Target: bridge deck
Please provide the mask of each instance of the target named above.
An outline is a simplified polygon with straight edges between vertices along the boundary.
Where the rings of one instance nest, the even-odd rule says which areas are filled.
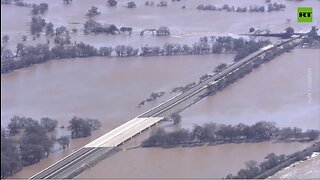
[[[107,133],[97,139],[86,145],[83,147],[112,147],[117,146],[139,133],[145,129],[157,123],[163,119],[163,117],[148,117],[146,118],[135,118]]]

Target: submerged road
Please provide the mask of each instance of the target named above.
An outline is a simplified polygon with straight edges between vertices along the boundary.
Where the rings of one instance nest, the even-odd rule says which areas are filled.
[[[281,54],[293,48],[300,43],[301,39],[300,35],[286,40],[280,41],[269,45],[251,54],[240,61],[236,62],[229,66],[221,72],[214,75],[200,82],[186,91],[166,101],[144,113],[114,129],[93,141],[52,165],[29,178],[32,179],[53,179],[72,178],[84,171],[86,169],[91,167],[101,160],[121,150],[118,146],[156,124],[173,114],[180,112],[203,98],[220,90],[247,74],[253,69]]]

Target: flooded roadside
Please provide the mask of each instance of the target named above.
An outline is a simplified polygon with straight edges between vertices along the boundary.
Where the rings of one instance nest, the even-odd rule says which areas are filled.
[[[149,96],[151,92],[164,91],[168,92],[171,88],[189,83],[196,80],[205,73],[211,72],[220,63],[230,63],[234,55],[209,55],[204,56],[139,57],[129,58],[103,58],[67,59],[52,61],[1,75],[1,125],[6,126],[13,115],[32,117],[36,119],[47,116],[59,120],[59,126],[67,126],[68,122],[73,116],[97,118],[102,122],[102,128],[90,137],[81,139],[73,140],[67,150],[53,154],[39,163],[26,167],[13,178],[26,178],[55,162],[78,148],[174,95],[168,94],[139,108],[137,106],[139,102]],[[70,6],[65,6],[59,1],[44,1],[36,0],[31,2],[48,2],[49,10],[43,15],[47,22],[52,22],[57,26],[63,25],[68,27],[81,29],[83,24],[87,19],[84,15],[91,6],[97,6],[102,14],[93,19],[103,23],[113,23],[119,26],[132,26],[134,30],[133,36],[121,35],[114,36],[98,35],[85,35],[81,32],[72,35],[72,41],[80,41],[97,46],[114,46],[124,44],[139,47],[146,44],[160,46],[167,42],[192,43],[202,36],[246,33],[250,27],[268,28],[274,31],[282,31],[288,26],[294,27],[296,31],[309,30],[311,25],[301,25],[293,21],[289,23],[286,19],[295,19],[297,3],[282,0],[276,1],[287,4],[287,9],[281,12],[249,14],[218,12],[199,12],[195,8],[199,3],[221,5],[226,4],[239,5],[236,1],[226,0],[219,1],[209,0],[196,1],[190,0],[170,4],[168,8],[146,7],[138,2],[138,9],[128,9],[120,6],[115,9],[105,7],[105,2],[94,0],[89,7],[84,0],[80,0]],[[195,124],[202,124],[210,122],[229,124],[245,123],[252,124],[258,121],[275,121],[280,127],[295,126],[304,129],[320,129],[320,105],[319,101],[320,63],[315,57],[320,57],[318,50],[308,50],[296,49],[266,64],[214,96],[206,98],[182,113],[183,120],[179,127],[191,127]],[[262,160],[265,155],[271,152],[288,154],[304,148],[309,145],[300,143],[274,144],[268,142],[252,144],[227,144],[222,146],[167,149],[153,148],[124,151],[100,163],[95,167],[79,175],[78,178],[135,177],[139,178],[160,177],[164,174],[168,177],[213,177],[220,178],[230,173],[235,173],[244,166],[244,162],[250,160]],[[12,6],[1,5],[1,20],[5,21],[1,27],[1,35],[10,34],[9,48],[14,49],[23,34],[29,34],[30,9]],[[161,38],[148,35],[141,37],[138,32],[145,28],[156,28],[163,25],[170,28],[172,36]],[[30,36],[26,44],[44,43],[47,39],[42,35],[40,39],[33,41]],[[304,1],[298,5],[320,7],[320,3],[313,1]],[[254,5],[261,1],[244,0],[240,6]],[[137,145],[148,133],[134,141]],[[177,128],[168,123],[164,123],[160,126]],[[319,19],[315,18],[313,25],[320,25]],[[57,136],[67,132],[57,129]],[[186,4],[186,10],[181,9],[182,4]],[[319,17],[318,11],[314,13],[315,17]],[[119,1],[121,5],[128,1]],[[223,19],[223,21],[214,21],[214,19]]]
[[[39,163],[25,168],[13,177],[28,177],[43,167],[49,165],[79,147],[137,115],[168,97],[164,97],[155,102],[148,104],[141,109],[137,111],[137,103],[152,91],[163,90],[167,91],[176,86],[195,80],[205,72],[210,72],[217,64],[233,59],[221,54],[220,56],[185,56],[169,57],[156,60],[152,57],[143,59],[137,58],[110,59],[106,61],[102,58],[91,58],[78,60],[54,61],[7,74],[1,75],[2,81],[2,103],[7,105],[2,107],[2,122],[5,122],[20,109],[18,115],[30,116],[36,118],[46,116],[57,118],[61,124],[65,124],[73,115],[98,118],[102,121],[103,127],[91,137],[73,141],[67,151],[53,154]],[[306,90],[301,84],[305,83],[307,76],[306,68],[312,67],[312,78],[313,88],[318,86],[319,61],[313,59],[300,57],[307,54],[314,58],[319,55],[318,51],[297,49],[289,53],[285,54],[260,68],[218,94],[203,100],[186,111],[182,113],[183,119],[181,126],[186,127],[213,121],[220,123],[233,124],[241,122],[248,124],[261,120],[276,121],[279,126],[296,126],[304,129],[309,128],[315,129],[319,126],[318,102],[319,92],[317,88],[312,91],[313,102],[308,105]],[[251,153],[238,163],[234,171],[240,170],[246,160],[263,158],[267,153],[275,152],[274,146],[282,146],[283,150],[278,153],[292,153],[287,151],[288,144],[269,144],[269,150],[252,158]],[[303,115],[304,119],[299,121],[299,116],[294,119],[283,121],[280,117],[288,117],[291,113],[282,108],[288,104],[293,104],[296,109],[309,114],[308,116]],[[254,112],[264,112],[270,115],[268,120],[265,115],[263,119],[246,119],[241,117],[250,117],[249,114],[240,115],[244,107],[250,114]],[[306,144],[294,143],[297,147],[291,148],[293,152],[308,146]],[[110,171],[110,176],[116,177],[121,173],[117,171]],[[278,97],[273,92],[272,99],[268,93],[272,90],[279,92]],[[32,88],[21,91],[19,87],[26,87],[26,83]],[[142,150],[136,149],[134,155],[138,157],[139,151],[146,151],[150,149]],[[256,91],[256,96],[262,98],[248,98]],[[132,85],[132,89],[124,88],[128,83]],[[292,101],[286,95],[298,97]],[[158,171],[154,171],[150,176],[156,177]],[[231,103],[238,108],[226,108],[232,106],[227,103]],[[175,153],[175,149],[170,149],[170,154]],[[303,104],[307,109],[299,109]],[[101,163],[109,163],[109,158]],[[171,125],[164,123],[163,126],[171,127]],[[273,72],[271,77],[269,72],[271,68]],[[177,176],[172,172],[167,175]],[[293,81],[283,81],[289,79],[291,77]],[[199,118],[200,113],[205,118]],[[255,143],[250,148],[255,149]],[[190,154],[205,154],[194,152]],[[119,154],[113,157],[123,157]],[[262,92],[264,96],[257,96]],[[212,176],[208,170],[208,177]],[[193,177],[198,177],[196,172]],[[278,88],[272,88],[272,84]],[[137,177],[143,176],[137,173]],[[198,147],[206,149],[209,147]],[[146,74],[153,74],[147,77]],[[241,92],[241,97],[237,94]],[[109,102],[113,102],[111,107]],[[94,109],[85,107],[95,107]],[[228,172],[233,170],[228,168]],[[253,117],[258,115],[254,113]]]
[[[269,153],[274,152],[277,154],[289,154],[302,149],[308,146],[308,144],[294,143],[282,144],[284,143],[274,144],[265,141],[265,143],[241,144],[229,144],[214,146],[207,146],[188,148],[175,148],[171,149],[153,148],[141,148],[123,151],[102,161],[92,168],[85,171],[76,177],[74,178],[130,178],[194,178],[220,178],[224,177],[230,173],[237,173],[237,171],[244,167],[244,162],[252,160],[262,161],[265,156]]]
[[[189,109],[182,113],[183,121],[179,126],[184,127],[191,127],[195,124],[201,124],[210,122],[230,124],[242,123],[249,124],[262,120],[269,121],[275,121],[280,127],[289,126],[296,126],[303,129],[320,129],[319,120],[319,89],[315,88],[312,92],[312,101],[308,102],[308,95],[306,90],[308,78],[308,68],[312,68],[313,75],[311,76],[313,87],[319,87],[319,67],[320,63],[318,59],[313,59],[313,57],[320,57],[319,51],[313,50],[305,50],[297,49],[277,58],[273,61],[256,70],[238,82],[212,97],[203,100]],[[212,147],[178,148],[169,149],[153,148],[140,148],[122,152],[101,162],[93,168],[80,174],[78,178],[96,177],[121,178],[131,177],[138,178],[163,177],[164,175],[168,178],[182,178],[186,177],[199,178],[220,178],[225,176],[230,173],[235,173],[239,170],[244,167],[244,162],[251,160],[262,161],[267,154],[273,152],[277,154],[289,154],[305,148],[311,144],[306,143],[267,143],[245,144],[228,144]],[[167,123],[161,125],[168,128],[177,128]],[[130,144],[138,145],[143,138],[134,141]],[[301,113],[292,113],[291,107],[296,112]],[[304,56],[308,54],[309,58]],[[129,144],[124,147],[130,147]],[[293,99],[289,97],[297,97]]]
[[[307,160],[300,162],[298,162],[282,170],[269,178],[269,179],[286,178],[319,178],[320,176],[320,172],[319,168],[320,164],[320,158],[319,153],[313,153],[313,155]]]
[[[209,122],[228,124],[236,124],[240,122],[247,124],[253,124],[259,121],[275,121],[279,127],[298,127],[304,129],[320,129],[320,82],[320,51],[309,49],[308,50],[300,49],[296,49],[289,53],[286,53],[276,58],[272,61],[255,70],[247,76],[218,93],[201,101],[182,113],[183,120],[181,126],[191,127],[195,124],[203,124]]]
[[[101,119],[103,124],[104,119],[123,118],[120,124],[152,107],[158,103],[168,98],[168,96],[158,99],[154,102],[149,103],[141,108],[137,108],[139,102],[149,96],[151,92],[155,92],[161,90],[167,91],[176,86],[183,85],[197,79],[205,72],[211,72],[218,65],[223,62],[231,62],[233,55],[223,55],[209,56],[193,56],[157,57],[139,58],[141,57],[129,58],[98,58],[74,59],[59,61],[51,61],[47,63],[33,66],[29,68],[21,69],[11,73],[1,75],[1,88],[2,92],[1,109],[2,113],[1,118],[3,125],[7,124],[9,119],[14,115],[26,116],[37,118],[47,116],[58,119],[61,122],[66,122],[66,117],[70,118],[75,115],[80,116],[86,116]],[[167,95],[172,96],[175,94],[168,94]]]
[[[160,98],[153,102],[147,104],[141,108],[137,108],[139,102],[149,96],[151,92],[160,90],[169,91],[173,87],[186,84],[197,79],[205,72],[210,72],[218,65],[223,62],[229,63],[233,57],[232,55],[219,55],[215,56],[209,55],[207,56],[191,56],[161,57],[110,59],[98,58],[74,59],[59,61],[51,61],[47,63],[36,65],[32,67],[18,70],[8,74],[1,74],[1,122],[2,126],[6,126],[11,117],[15,115],[31,117],[37,119],[47,116],[58,120],[58,128],[62,125],[67,126],[67,122],[74,116],[96,118],[100,120],[102,124],[101,129],[88,138],[73,140],[66,152],[52,154],[46,159],[37,164],[26,167],[14,177],[28,177],[44,167],[48,166],[73,150],[85,144],[147,110],[174,95],[170,94]]]

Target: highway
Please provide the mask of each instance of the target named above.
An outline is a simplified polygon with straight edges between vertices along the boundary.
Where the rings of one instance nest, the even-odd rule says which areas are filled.
[[[253,58],[261,55],[268,51],[281,46],[284,44],[288,43],[297,39],[300,39],[300,37],[295,37],[288,40],[277,42],[267,46],[253,53],[241,60],[237,62],[236,62],[229,66],[220,73],[217,74],[209,78],[202,82],[197,84],[193,87],[185,92],[177,96],[173,99],[171,99],[162,104],[158,105],[158,106],[146,112],[138,117],[142,117],[161,116],[162,110],[180,100],[186,97],[205,86],[212,82],[219,80],[227,74],[230,73],[242,65],[247,63],[251,61],[252,59]]]
[[[228,78],[232,79],[230,75],[238,75],[239,70],[247,68],[256,61],[260,63],[259,60],[265,58],[265,63],[274,57],[273,56],[267,57],[268,52],[276,56],[283,53],[284,45],[292,44],[293,47],[300,42],[301,38],[297,36],[288,40],[277,42],[267,46],[251,54],[245,58],[229,66],[221,72],[214,75],[200,82],[186,91],[166,101],[144,113],[114,129],[93,141],[52,165],[33,176],[29,179],[51,179],[72,178],[79,174],[87,168],[89,168],[99,161],[110,155],[120,150],[118,146],[156,124],[173,114],[181,111],[190,106],[204,97],[203,95],[208,91],[208,87],[217,84],[228,81]]]

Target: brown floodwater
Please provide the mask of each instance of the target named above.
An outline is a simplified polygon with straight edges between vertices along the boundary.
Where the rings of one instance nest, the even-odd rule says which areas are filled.
[[[202,124],[209,121],[217,123],[234,124],[241,122],[248,124],[252,124],[258,121],[275,121],[280,127],[295,126],[305,129],[320,129],[320,51],[311,49],[296,49],[291,52],[286,53],[265,64],[240,80],[213,96],[205,99],[194,105],[188,110],[182,113],[183,119],[182,125],[190,127],[194,124]]]
[[[42,17],[48,22],[52,22],[57,27],[63,25],[69,29],[74,28],[81,30],[77,33],[71,35],[71,41],[83,42],[97,46],[110,46],[114,47],[121,44],[130,45],[135,47],[139,47],[146,44],[151,46],[158,45],[162,45],[167,42],[171,42],[185,44],[190,44],[198,40],[200,36],[223,35],[231,35],[247,33],[250,27],[254,27],[260,29],[269,29],[274,32],[283,32],[286,27],[292,26],[296,32],[303,31],[308,31],[312,25],[320,26],[320,16],[319,11],[313,11],[313,23],[296,23],[297,7],[306,7],[310,6],[316,9],[320,9],[320,5],[319,1],[307,1],[299,2],[280,0],[275,1],[284,4],[288,7],[283,11],[267,13],[246,13],[206,11],[199,11],[195,8],[200,4],[212,4],[218,6],[225,4],[242,7],[246,6],[265,5],[264,1],[254,0],[243,0],[239,1],[229,0],[181,0],[181,2],[169,2],[169,7],[148,7],[144,6],[144,1],[137,1],[137,8],[131,9],[123,7],[128,1],[118,1],[118,7],[112,8],[108,8],[105,1],[97,0],[91,0],[89,5],[87,0],[79,0],[69,5],[64,5],[61,1],[43,0],[30,0],[29,3],[36,3],[45,2],[49,4],[49,9]],[[1,35],[9,34],[11,38],[9,43],[6,46],[11,49],[15,48],[17,43],[21,41],[22,34],[30,35],[28,23],[31,21],[30,9],[25,7],[17,7],[13,5],[1,5]],[[127,26],[133,27],[133,36],[123,35],[83,35],[83,24],[89,19],[85,16],[91,6],[97,6],[101,14],[92,18],[97,21],[104,24],[114,24],[118,27]],[[159,37],[148,35],[141,37],[139,34],[142,29],[157,28],[161,26],[168,26],[171,32],[171,37]],[[47,37],[42,36],[34,42],[30,36],[26,44],[35,44],[41,42],[46,42]],[[184,4],[187,9],[180,9]],[[287,19],[292,19],[288,23]]]
[[[4,126],[13,115],[26,116],[36,118],[47,116],[58,119],[62,124],[74,115],[91,117],[100,119],[104,122],[110,119],[123,119],[121,120],[109,120],[115,124],[108,124],[106,127],[110,129],[132,118],[175,94],[168,93],[166,97],[160,98],[153,102],[147,104],[141,108],[137,108],[139,102],[147,98],[153,92],[163,90],[168,92],[171,88],[197,80],[201,75],[207,72],[211,72],[216,66],[223,62],[229,63],[232,59],[233,55],[206,55],[204,56],[188,56],[154,57],[142,58],[144,57],[126,58],[95,58],[54,60],[44,64],[39,64],[28,68],[17,70],[11,73],[1,75],[1,120]]]
[[[13,177],[18,178],[28,177],[44,167],[49,165],[79,147],[150,108],[173,95],[173,93],[153,103],[148,104],[139,109],[137,103],[153,91],[169,90],[173,87],[193,81],[205,72],[209,72],[217,65],[222,62],[231,62],[232,55],[202,56],[152,57],[148,58],[93,58],[53,61],[1,75],[1,118],[2,124],[6,124],[12,115],[18,115],[36,118],[47,116],[58,119],[60,124],[66,125],[68,120],[75,115],[83,117],[93,117],[102,120],[103,127],[91,137],[72,141],[70,148],[65,151],[53,154],[39,163],[25,168]],[[242,123],[250,124],[260,120],[267,120],[275,121],[280,125],[319,129],[319,64],[319,52],[315,50],[308,50],[297,49],[279,57],[258,69],[236,83],[214,96],[206,98],[182,113],[183,121],[180,126],[187,127],[192,125],[210,122],[223,123]],[[226,145],[211,147],[179,148],[190,153],[184,160],[201,164],[202,159],[196,160],[195,156],[203,155],[207,152],[216,158],[220,156],[220,163],[224,162],[223,155],[214,155],[218,149],[225,147],[221,154],[231,147],[243,152],[240,159],[233,168],[220,165],[227,170],[213,173],[211,169],[196,168],[193,172],[193,178],[203,174],[203,177],[219,177],[229,172],[235,172],[242,167],[244,162],[253,159],[261,159],[269,152],[290,153],[305,148],[307,144],[296,143],[288,144],[280,144],[262,143],[260,144],[250,144],[248,148],[258,152],[255,157],[247,150],[245,145]],[[173,157],[180,150],[172,149],[149,148],[124,151],[112,157],[114,162],[120,165],[122,158],[131,157],[142,158],[146,161],[136,164],[132,162],[121,164],[121,168],[127,166],[128,172],[124,175],[136,177],[157,177],[157,172],[150,169],[150,174],[140,174],[131,168],[132,163],[138,168],[141,164],[154,162],[165,157],[173,161],[167,164],[173,164],[177,161]],[[90,171],[82,173],[79,177],[90,177],[93,173],[102,178],[105,174],[97,168],[109,164],[109,158],[100,163]],[[110,177],[123,177],[122,170],[115,168],[110,172]],[[164,169],[161,174],[178,177],[183,175],[172,173],[172,168]],[[308,78],[312,78],[311,101],[308,101]],[[302,112],[301,117],[290,111],[286,111],[286,106],[293,107],[295,112]],[[148,133],[127,146],[139,144],[147,135]],[[154,159],[150,158],[145,159],[143,152],[154,154]],[[163,122],[162,126],[169,128],[173,126]],[[160,161],[159,166],[165,166],[164,161]],[[164,153],[164,157],[159,155],[159,151]],[[251,118],[249,117],[262,117],[264,119]],[[181,166],[183,165],[190,166],[185,161]],[[259,112],[265,115],[263,116],[259,116]],[[271,116],[268,120],[266,114]],[[234,157],[239,156],[235,152]],[[272,96],[267,94],[272,92]],[[291,119],[293,115],[295,119]]]
[[[135,58],[97,58],[73,59],[58,61],[51,61],[47,63],[35,65],[29,68],[21,69],[8,74],[1,74],[1,122],[2,126],[6,126],[12,116],[17,115],[31,117],[37,119],[47,116],[57,119],[60,125],[67,126],[67,122],[74,116],[97,118],[102,122],[102,128],[91,137],[72,141],[70,148],[68,148],[68,153],[73,150],[129,120],[175,94],[169,94],[152,102],[147,104],[141,108],[137,108],[138,103],[149,96],[151,92],[163,90],[168,91],[173,87],[186,84],[197,79],[205,72],[209,72],[213,70],[215,66],[223,62],[229,63],[232,59],[233,55],[221,55],[213,56],[209,55],[207,56],[190,56]],[[27,177],[56,161],[63,155],[68,154],[65,152],[53,154],[48,158],[32,166],[26,167],[14,177]],[[62,130],[58,127],[57,134],[62,134]]]
[[[242,123],[249,124],[262,120],[269,121],[274,121],[281,127],[285,126],[298,127],[305,129],[320,129],[319,83],[320,61],[320,52],[317,50],[310,50],[297,49],[276,58],[272,61],[253,71],[253,72],[224,90],[211,97],[206,98],[182,113],[183,121],[179,126],[184,127],[191,127],[195,124],[200,124],[212,122],[230,124]],[[243,163],[250,160],[262,161],[267,154],[273,152],[277,154],[288,154],[302,149],[310,145],[301,143],[275,143],[268,143],[244,144],[239,145],[231,144],[209,147],[185,148],[163,149],[159,148],[135,149],[122,152],[101,162],[93,168],[84,172],[76,177],[83,178],[87,178],[91,177],[100,178],[176,178],[220,178],[225,176],[230,173],[235,173],[244,166]],[[127,144],[124,148],[128,148],[138,144],[145,138],[141,137]],[[177,128],[167,122],[161,125],[166,128]],[[309,177],[317,177],[317,173],[310,170]]]
[[[221,178],[231,173],[236,174],[239,169],[244,168],[244,162],[252,160],[262,161],[265,156],[269,153],[274,152],[277,154],[288,154],[304,148],[309,144],[294,143],[282,144],[284,143],[274,144],[268,142],[264,143],[251,144],[249,143],[243,144],[229,144],[214,146],[207,146],[188,148],[175,148],[171,149],[153,148],[141,148],[122,151],[102,161],[92,168],[85,171],[76,177],[88,179],[93,178],[135,178],[139,179],[143,178],[147,179],[156,178],[164,178],[168,179],[175,178]]]
[[[1,125],[6,126],[13,115],[32,117],[36,119],[47,116],[59,120],[59,126],[66,125],[72,116],[97,118],[102,121],[103,126],[90,137],[71,141],[69,149],[51,155],[37,164],[23,168],[14,178],[26,178],[60,159],[76,149],[174,95],[169,94],[138,109],[138,103],[149,96],[150,92],[163,90],[167,91],[174,87],[195,81],[201,75],[211,71],[222,62],[230,63],[234,55],[211,55],[209,56],[179,56],[171,57],[99,58],[71,59],[52,61],[1,75]],[[173,42],[190,44],[203,36],[247,33],[250,27],[265,29],[266,28],[279,32],[291,25],[297,31],[307,31],[313,25],[320,26],[319,11],[314,10],[313,23],[296,23],[296,10],[298,6],[310,6],[320,10],[320,1],[309,1],[297,2],[281,0],[276,0],[287,5],[286,11],[267,13],[236,13],[201,11],[195,9],[199,3],[205,4],[246,6],[263,4],[262,1],[252,0],[233,1],[229,0],[183,0],[175,3],[169,2],[169,6],[164,8],[143,6],[144,1],[137,1],[137,9],[129,9],[122,7],[128,1],[118,0],[118,8],[106,8],[105,1],[97,0],[88,1],[78,0],[71,5],[63,5],[61,1],[43,0],[29,0],[30,3],[48,2],[50,8],[43,16],[47,22],[53,22],[56,27],[62,25],[72,28],[82,29],[83,24],[87,19],[85,15],[91,6],[97,6],[102,14],[93,18],[102,23],[133,27],[134,31],[132,36],[122,35],[83,35],[82,31],[71,35],[72,41],[80,41],[97,46],[114,46],[124,44],[139,47],[144,44],[153,45],[161,45],[167,42]],[[211,122],[233,124],[241,122],[248,124],[263,120],[274,121],[280,126],[297,126],[304,129],[320,129],[319,92],[320,52],[316,50],[306,50],[297,49],[279,57],[214,96],[206,98],[182,113],[183,120],[179,127],[191,127],[195,124],[201,124]],[[191,177],[223,177],[229,173],[234,173],[243,167],[243,163],[252,159],[261,161],[266,154],[272,152],[287,154],[304,148],[309,144],[293,143],[284,144],[259,143],[238,145],[232,144],[218,146],[168,149],[154,148],[124,151],[103,161],[93,168],[78,176],[83,178],[96,177]],[[28,34],[27,44],[45,43],[46,37],[42,36],[35,41],[31,40],[28,23],[31,19],[30,9],[11,5],[1,5],[1,35],[8,34],[10,38],[9,42],[3,45],[13,50],[23,34]],[[156,28],[160,26],[169,26],[171,33],[170,37],[139,36],[140,29],[149,28]],[[149,135],[147,132],[124,147],[130,147],[138,144]],[[67,133],[65,130],[58,128],[56,134],[61,135]],[[175,128],[168,122],[159,125],[169,128]],[[187,9],[180,9],[185,4]],[[293,19],[289,23],[285,19]]]

